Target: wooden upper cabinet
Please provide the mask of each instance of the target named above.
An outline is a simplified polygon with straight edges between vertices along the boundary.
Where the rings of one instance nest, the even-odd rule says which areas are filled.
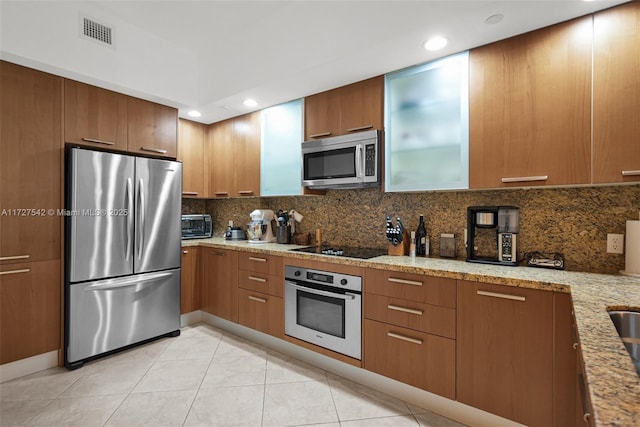
[[[71,80],[65,78],[64,83],[64,137],[66,142],[125,151],[127,150],[127,96],[119,93]]]
[[[206,156],[209,167],[209,197],[229,197],[234,190],[234,176],[233,171],[234,167],[233,156],[232,125],[230,119],[210,125],[208,129],[208,143],[206,146]]]
[[[606,183],[640,181],[640,14],[640,2],[631,2],[617,7],[594,14],[594,72],[593,103],[593,183]]]
[[[481,47],[470,51],[469,102],[470,188],[492,188],[529,185],[555,185],[586,184],[590,182],[591,98],[592,20],[589,16],[538,30]]]
[[[305,124],[305,140],[341,135],[371,129],[383,129],[384,76],[378,76],[363,81],[306,97],[304,110]]]
[[[177,138],[178,114],[177,109],[136,98],[128,97],[128,152],[172,158],[177,158]]]
[[[0,131],[0,206],[3,212],[0,216],[0,264],[60,259],[62,222],[57,210],[62,208],[61,188],[63,155],[62,108],[63,78],[6,62],[0,60],[0,100],[2,123]],[[57,211],[51,215],[50,209]]]
[[[343,134],[372,129],[383,129],[384,76],[379,76],[349,85],[341,88],[341,133]]]
[[[179,123],[178,152],[177,159],[183,162],[183,166],[182,197],[206,197],[207,193],[205,189],[205,184],[208,184],[205,172],[205,158],[204,153],[206,133],[207,131],[205,125],[187,120],[179,119]]]

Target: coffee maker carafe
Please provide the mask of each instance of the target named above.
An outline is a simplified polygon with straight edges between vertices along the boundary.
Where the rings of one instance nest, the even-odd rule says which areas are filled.
[[[519,230],[519,208],[512,206],[473,206],[467,208],[467,261],[471,262],[514,266],[518,264],[517,253],[517,237]]]

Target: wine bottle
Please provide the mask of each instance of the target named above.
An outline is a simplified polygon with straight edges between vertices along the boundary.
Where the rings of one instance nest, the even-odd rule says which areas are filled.
[[[416,231],[416,256],[424,256],[428,255],[426,251],[426,247],[427,235],[425,226],[424,221],[424,216],[420,214],[419,220],[419,224]]]

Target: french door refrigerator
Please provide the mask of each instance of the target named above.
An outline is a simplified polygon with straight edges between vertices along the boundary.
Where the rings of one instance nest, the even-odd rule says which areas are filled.
[[[67,159],[65,227],[65,365],[71,369],[81,366],[87,359],[163,335],[180,335],[180,275],[182,164],[174,161],[145,158],[78,148],[67,149]]]

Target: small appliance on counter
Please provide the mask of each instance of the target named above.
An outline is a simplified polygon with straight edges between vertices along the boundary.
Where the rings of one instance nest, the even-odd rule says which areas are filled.
[[[247,240],[246,233],[241,227],[234,227],[231,224],[225,232],[225,240],[234,241]]]
[[[517,252],[517,235],[519,231],[519,208],[512,206],[473,206],[467,208],[467,224],[468,230],[467,257],[466,261],[471,262],[514,266],[518,265]]]
[[[182,237],[183,240],[187,239],[208,238],[212,237],[212,227],[211,216],[207,214],[191,214],[189,215],[182,215],[181,219]]]
[[[272,210],[258,209],[250,213],[251,221],[247,225],[247,232],[249,243],[270,243],[276,241],[272,230],[272,226],[271,222],[275,219],[275,215]]]

